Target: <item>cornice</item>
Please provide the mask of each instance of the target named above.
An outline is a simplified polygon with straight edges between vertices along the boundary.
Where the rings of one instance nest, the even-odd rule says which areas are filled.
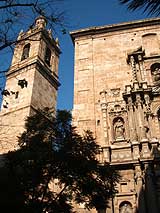
[[[6,75],[7,79],[8,78],[14,74],[18,72],[23,71],[25,69],[29,70],[32,67],[36,68],[36,70],[38,70],[44,78],[48,80],[51,84],[52,85],[53,85],[57,90],[60,85],[60,81],[59,83],[58,76],[55,74],[50,72],[52,71],[48,69],[48,68],[43,65],[39,59],[36,59],[32,61],[27,61],[29,62],[22,65],[19,65],[19,67],[16,66],[12,68],[11,66],[11,68],[7,74]]]
[[[117,24],[113,24],[101,26],[96,26],[83,29],[81,29],[69,32],[72,39],[73,42],[73,44],[75,39],[82,36],[93,35],[104,33],[111,32],[119,31],[123,30],[127,30],[140,27],[144,27],[156,25],[160,25],[160,18],[149,18],[151,19],[135,20],[137,21],[124,22]]]

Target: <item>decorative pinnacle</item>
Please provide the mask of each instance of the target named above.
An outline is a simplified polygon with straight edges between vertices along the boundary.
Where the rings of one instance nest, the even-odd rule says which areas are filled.
[[[44,29],[46,27],[47,23],[47,19],[43,16],[40,16],[36,18],[35,22],[35,26],[39,29]]]

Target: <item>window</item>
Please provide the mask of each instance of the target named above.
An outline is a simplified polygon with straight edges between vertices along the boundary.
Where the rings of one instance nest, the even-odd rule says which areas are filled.
[[[50,66],[51,55],[51,51],[48,47],[46,50],[45,57],[45,61],[48,66]]]
[[[121,188],[121,192],[124,193],[124,192],[128,192],[128,187],[126,182],[122,182],[124,183],[120,183]]]
[[[22,58],[21,56],[21,61],[29,57],[30,45],[31,44],[26,44],[23,49]]]

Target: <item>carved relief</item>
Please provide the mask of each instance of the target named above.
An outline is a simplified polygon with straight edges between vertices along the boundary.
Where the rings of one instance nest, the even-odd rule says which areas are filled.
[[[120,204],[119,213],[132,213],[133,211],[132,206],[130,202],[124,201],[126,202],[123,202]]]
[[[122,140],[124,143],[126,139],[127,140],[129,134],[128,131],[128,117],[125,103],[121,102],[117,102],[113,105],[112,103],[108,105],[109,116],[111,131],[112,144],[113,143]]]
[[[118,117],[119,118],[114,119],[113,123],[114,131],[114,136],[115,140],[124,139],[125,137],[124,133],[125,134],[124,120],[122,118]]]
[[[113,97],[118,97],[120,94],[120,88],[113,88],[115,89],[111,89],[111,93]]]

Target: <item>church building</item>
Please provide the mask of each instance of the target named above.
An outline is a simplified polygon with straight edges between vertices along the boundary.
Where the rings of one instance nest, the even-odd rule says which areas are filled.
[[[71,32],[71,37],[75,47],[74,96],[74,104],[73,111],[74,125],[77,126],[80,133],[88,129],[92,131],[98,144],[101,145],[101,151],[100,158],[102,163],[106,161],[118,169],[121,176],[121,179],[117,186],[117,193],[114,199],[110,201],[110,208],[107,209],[107,213],[156,213],[160,212],[160,18],[143,20],[84,29]],[[79,208],[78,212],[89,212]]]

